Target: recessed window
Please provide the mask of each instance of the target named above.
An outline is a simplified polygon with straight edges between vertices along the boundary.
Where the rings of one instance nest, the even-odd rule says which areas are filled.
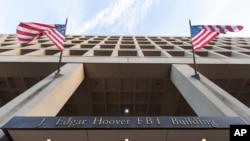
[[[173,56],[184,56],[185,52],[184,54],[184,51],[168,51],[169,54]]]
[[[88,41],[88,43],[98,44],[100,41],[101,40],[91,40],[93,41]]]
[[[137,51],[124,51],[120,50],[119,52],[118,50],[118,56],[137,56]]]
[[[159,51],[143,51],[144,56],[161,56],[161,52]]]
[[[139,46],[143,49],[153,49],[156,48],[152,45],[141,45]]]
[[[174,49],[174,46],[166,45],[161,45],[159,46],[163,49]]]
[[[192,50],[194,48],[191,46],[178,46],[184,49]]]
[[[206,57],[208,56],[208,52],[206,51],[198,51],[195,53],[199,56]]]
[[[138,41],[139,44],[152,44],[150,42],[146,41]]]
[[[74,43],[82,43],[84,41],[82,40],[75,40],[70,42]]]
[[[116,44],[118,42],[115,40],[109,40],[104,42],[106,43],[104,44]]]
[[[94,56],[111,56],[112,52],[112,50],[94,50]]]
[[[100,45],[100,48],[111,48],[111,49],[115,48],[115,45],[110,45],[104,44],[106,45]]]
[[[27,54],[33,52],[34,51],[38,51],[35,49],[21,49],[21,55]]]
[[[59,50],[45,50],[45,55],[55,55],[55,54],[59,53]]]
[[[70,55],[75,56],[81,56],[88,51],[86,50],[70,50]]]
[[[82,47],[80,48],[91,48],[95,46],[94,44],[90,45],[92,44],[85,44],[80,46]]]
[[[125,40],[121,41],[121,44],[134,44],[134,42],[129,40],[127,41],[123,41]]]
[[[64,48],[69,48],[74,46],[74,44],[64,44]]]
[[[135,47],[135,45],[120,45],[120,48],[123,49],[134,49]]]
[[[215,52],[221,54],[225,56],[230,57],[232,56],[232,52],[230,51],[226,52],[225,50],[225,52],[221,51],[217,51],[219,52]]]

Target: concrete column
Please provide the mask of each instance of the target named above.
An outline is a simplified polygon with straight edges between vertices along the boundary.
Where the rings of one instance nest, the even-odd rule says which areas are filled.
[[[63,106],[71,96],[84,79],[84,70],[82,64],[65,64],[61,69],[60,73],[63,74],[60,78],[55,78],[55,73],[53,73],[20,95],[2,107],[0,109],[0,127],[4,124],[14,116],[55,116],[60,111]],[[0,141],[3,140],[3,134],[0,130]]]
[[[202,77],[201,82],[204,86],[205,86],[215,95],[226,105],[231,109],[240,117],[246,122],[249,124],[250,124],[250,108],[249,108],[237,99],[230,94],[228,93],[224,90],[211,81],[205,77]]]
[[[175,85],[182,95],[193,109],[199,117],[200,116],[238,116],[236,113],[225,104],[212,92],[198,80],[191,77],[194,73],[194,71],[190,66],[186,65],[177,65],[173,64],[171,70],[171,79],[172,81]],[[200,74],[201,80],[205,77]]]

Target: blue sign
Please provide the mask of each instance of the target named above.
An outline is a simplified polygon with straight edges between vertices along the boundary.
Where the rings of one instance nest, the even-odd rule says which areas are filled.
[[[238,117],[207,117],[185,116],[60,116],[56,117],[14,117],[7,123],[1,128],[4,129],[61,129],[66,129],[70,128],[75,129],[89,129],[94,128],[92,129],[101,128],[135,128],[133,129],[145,128],[149,129],[154,128],[162,129],[183,128],[225,128],[229,129],[231,125],[243,125],[247,124]]]

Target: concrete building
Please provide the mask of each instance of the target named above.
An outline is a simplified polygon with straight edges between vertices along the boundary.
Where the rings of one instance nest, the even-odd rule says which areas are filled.
[[[221,37],[211,42],[204,48],[196,52],[196,62],[200,80],[191,77],[194,73],[192,47],[189,37],[135,36],[76,36],[66,35],[65,48],[62,55],[62,63],[58,65],[60,53],[48,38],[44,37],[27,44],[19,44],[16,35],[1,34],[0,39],[0,125],[2,129],[0,133],[1,141],[9,140],[18,141],[30,140],[43,141],[62,141],[66,140],[97,141],[150,141],[154,140],[161,141],[181,141],[185,140],[200,141],[204,138],[208,141],[229,141],[229,125],[234,124],[250,124],[250,38],[230,37]],[[56,120],[54,124],[45,127],[44,122]],[[31,123],[40,117],[37,127],[33,127]],[[82,126],[67,124],[73,119]],[[208,121],[218,122],[216,126],[212,125]],[[90,119],[92,124],[84,125]],[[61,75],[56,77],[58,70]],[[84,119],[77,119],[80,115]]]

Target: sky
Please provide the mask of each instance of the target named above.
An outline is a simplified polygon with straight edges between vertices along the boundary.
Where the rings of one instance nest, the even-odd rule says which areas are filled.
[[[68,18],[66,35],[122,35],[145,36],[190,36],[189,19],[190,19],[192,25],[243,25],[244,29],[237,33],[229,33],[221,36],[246,37],[250,37],[250,0],[43,0],[39,1],[35,0],[0,0],[0,34],[15,34],[17,25],[21,22],[35,22],[53,24],[64,24],[67,18]]]

